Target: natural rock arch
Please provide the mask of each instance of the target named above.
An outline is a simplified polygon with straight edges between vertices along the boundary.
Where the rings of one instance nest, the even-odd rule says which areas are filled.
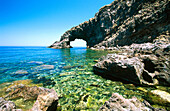
[[[77,26],[72,28],[64,33],[61,37],[60,41],[57,41],[50,46],[48,47],[53,48],[58,48],[56,49],[65,48],[71,48],[70,43],[70,42],[75,40],[76,39],[81,39],[87,42],[87,47],[92,47],[97,44],[104,40],[105,34],[104,36],[103,30],[104,32],[104,29],[100,27],[100,24],[94,24],[96,23],[94,18],[90,19],[90,20],[83,23]],[[98,25],[99,25],[99,26],[95,26]]]
[[[98,13],[95,14],[94,18],[91,18],[90,20],[80,24],[79,25],[72,28],[64,33],[61,37],[60,41],[57,41],[49,47],[52,48],[70,48],[70,41],[74,41],[76,39],[82,39],[86,41],[87,43],[87,47],[92,48],[90,47],[99,48],[105,48],[114,47],[118,45],[121,46],[134,44],[132,43],[140,43],[151,42],[158,36],[165,31],[159,29],[168,29],[169,28],[168,23],[169,25],[169,14],[170,16],[169,9],[169,0],[150,0],[115,0],[114,2],[101,8]]]

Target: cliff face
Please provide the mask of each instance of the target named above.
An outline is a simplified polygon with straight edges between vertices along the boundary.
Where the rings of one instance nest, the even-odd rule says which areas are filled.
[[[82,39],[86,41],[87,43],[87,47],[92,47],[96,48],[103,47],[107,48],[112,47],[119,45],[119,46],[130,45],[133,43],[138,43],[151,42],[157,37],[163,33],[170,30],[169,21],[170,19],[169,14],[170,16],[170,9],[169,0],[115,0],[114,2],[101,8],[98,13],[95,14],[94,18],[92,18],[88,21],[84,22],[77,26],[72,28],[64,33],[61,37],[60,41],[57,41],[49,47],[54,48],[70,48],[70,41],[74,41],[76,39]]]

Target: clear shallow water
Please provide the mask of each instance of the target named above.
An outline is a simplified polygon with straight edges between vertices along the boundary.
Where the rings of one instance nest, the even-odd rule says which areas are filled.
[[[55,89],[60,98],[59,101],[59,109],[66,110],[79,110],[83,109],[86,110],[95,110],[99,109],[102,104],[111,97],[111,93],[118,93],[122,95],[127,98],[132,98],[130,97],[135,96],[142,101],[145,96],[141,88],[136,87],[131,84],[124,84],[120,82],[116,82],[109,80],[107,80],[97,75],[93,74],[92,67],[95,63],[94,60],[96,60],[102,56],[107,54],[109,52],[99,51],[95,51],[84,48],[58,49],[52,49],[44,47],[0,47],[0,84],[6,82],[13,82],[11,81],[30,79],[35,83],[42,83],[45,88],[51,88]],[[151,90],[153,88],[146,88],[147,90]]]
[[[0,68],[1,66],[0,72],[1,76],[0,77],[0,83],[7,82],[15,81],[16,80],[30,79],[34,78],[33,79],[36,77],[32,77],[32,74],[34,74],[34,76],[37,76],[37,74],[41,73],[41,76],[43,76],[55,73],[59,74],[62,70],[63,71],[62,67],[64,66],[71,65],[69,66],[76,65],[83,65],[88,63],[84,63],[85,61],[82,64],[81,61],[82,59],[86,59],[88,55],[89,51],[86,50],[86,48],[82,48],[64,49],[51,49],[44,47],[0,47]],[[42,65],[54,65],[54,68],[50,68],[53,70],[41,70],[41,67],[38,69],[39,68],[37,67]],[[26,71],[29,73],[25,74],[18,74],[17,71],[22,72]]]

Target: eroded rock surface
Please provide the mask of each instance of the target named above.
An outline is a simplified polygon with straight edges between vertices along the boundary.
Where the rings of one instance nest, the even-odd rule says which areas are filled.
[[[103,59],[105,60],[100,60],[94,67],[94,72],[97,73],[105,75],[109,75],[123,80],[124,79],[128,81],[130,81],[134,83],[139,84],[142,82],[140,79],[144,69],[144,65],[140,60],[140,59],[136,57],[128,58],[127,55],[110,54],[105,58]]]
[[[170,44],[164,44],[166,43],[161,44],[155,43],[156,44],[150,43],[147,43],[143,44],[133,44],[129,46],[117,47],[115,47],[115,49],[120,51],[120,53],[116,54],[108,54],[106,57],[100,58],[98,63],[93,68],[95,73],[104,76],[112,77],[117,79],[118,80],[123,80],[131,82],[137,84],[157,85],[165,85],[169,86],[170,84],[170,63],[169,65],[170,59]]]
[[[137,43],[152,42],[154,39],[168,30],[169,30],[169,22],[170,18],[169,17],[170,13],[169,4],[169,0],[116,0],[112,2],[112,3],[101,8],[98,13],[95,14],[94,18],[91,18],[90,20],[80,24],[80,25],[74,27],[64,33],[61,37],[60,41],[57,41],[49,47],[52,48],[70,48],[70,41],[74,41],[76,39],[82,39],[86,41],[87,43],[87,47],[93,47],[98,49],[102,48],[106,48],[113,47],[119,45],[119,46],[130,45],[133,43]]]
[[[156,109],[151,106],[147,101],[141,102],[135,97],[133,97],[130,99],[126,99],[122,96],[117,93],[113,93],[111,98],[107,101],[104,104],[99,110],[100,111],[166,111],[162,109]]]
[[[38,97],[36,101],[30,111],[56,111],[58,103],[58,98],[57,93],[53,90],[52,89],[49,93],[43,94],[38,95]]]

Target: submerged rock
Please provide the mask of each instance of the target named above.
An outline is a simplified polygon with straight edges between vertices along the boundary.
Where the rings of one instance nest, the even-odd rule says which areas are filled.
[[[37,70],[50,70],[55,68],[55,66],[53,65],[41,65],[34,68]]]
[[[41,65],[40,67],[43,69],[54,69],[54,65]]]
[[[10,93],[5,96],[6,99],[15,99],[19,97],[24,98],[24,100],[33,100],[37,98],[39,96],[37,95],[43,94],[50,93],[48,92],[53,92],[53,90],[51,89],[49,89],[41,87],[37,87],[35,86],[29,87],[22,85],[22,86],[21,88],[19,84],[17,88],[17,85],[13,90],[12,89]]]
[[[147,101],[141,102],[135,97],[133,97],[130,99],[126,99],[122,96],[117,93],[113,93],[111,98],[107,101],[104,104],[99,110],[100,111],[166,111],[162,109],[156,109],[151,106]]]
[[[7,68],[1,68],[0,71],[1,74],[7,71],[9,69]]]
[[[77,66],[64,66],[61,68],[66,69],[70,69],[78,67],[79,68],[84,67],[81,65]]]
[[[4,86],[2,90],[8,93],[9,92],[10,92],[18,88],[21,88],[25,86],[33,87],[34,86],[41,87],[44,85],[40,84],[34,84],[32,80],[26,79],[27,80],[22,80],[14,81],[11,83],[4,83]],[[3,84],[0,85],[1,87],[2,85]]]
[[[28,72],[24,70],[19,70],[14,73],[16,74],[28,74]]]
[[[23,88],[25,86],[22,84],[17,84],[19,85],[14,85],[8,88],[8,90],[7,88],[5,92],[10,92],[18,88]]]
[[[27,63],[34,64],[43,64],[43,62],[41,61],[31,61]]]

